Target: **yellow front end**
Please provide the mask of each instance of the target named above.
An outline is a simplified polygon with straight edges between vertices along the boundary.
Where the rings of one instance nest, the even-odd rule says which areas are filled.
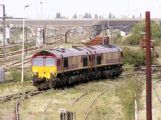
[[[33,76],[34,76],[40,79],[46,78],[46,80],[51,80],[49,79],[57,76],[57,67],[55,66],[32,66],[32,72]]]

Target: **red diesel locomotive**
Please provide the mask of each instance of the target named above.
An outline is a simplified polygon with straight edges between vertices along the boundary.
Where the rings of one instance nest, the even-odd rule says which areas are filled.
[[[89,81],[95,79],[113,78],[117,78],[122,72],[122,62],[123,54],[122,49],[116,46],[112,45],[95,45],[91,46],[87,46],[75,47],[64,49],[66,48],[61,48],[45,50],[40,51],[33,55],[32,60],[33,85],[40,89],[48,88],[59,87],[79,82],[85,81]]]

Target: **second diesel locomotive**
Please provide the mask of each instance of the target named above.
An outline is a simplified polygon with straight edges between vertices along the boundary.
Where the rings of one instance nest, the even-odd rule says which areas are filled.
[[[122,49],[113,45],[92,45],[94,46],[89,46],[75,47],[64,49],[65,48],[60,48],[40,51],[33,55],[32,59],[31,62],[32,60],[33,85],[40,89],[58,87],[64,86],[66,85],[84,81],[89,81],[94,79],[115,78],[122,74],[122,62],[123,54]]]

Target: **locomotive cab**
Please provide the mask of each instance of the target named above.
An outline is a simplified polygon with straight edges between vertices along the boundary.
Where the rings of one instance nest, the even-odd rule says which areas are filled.
[[[50,54],[47,54],[47,52],[42,52],[38,54],[37,54],[32,57],[32,73],[34,78],[44,79],[49,80],[51,78],[56,77],[57,73],[57,59],[54,55]]]

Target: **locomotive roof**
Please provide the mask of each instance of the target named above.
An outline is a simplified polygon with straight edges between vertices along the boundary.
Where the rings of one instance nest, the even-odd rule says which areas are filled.
[[[51,52],[56,55],[56,56],[60,58],[61,57],[68,57],[73,56],[84,55],[88,55],[89,53],[87,50],[79,48],[66,48],[68,49],[60,48],[56,48],[58,49],[53,49]]]
[[[60,48],[52,49],[44,50],[40,51],[34,55],[33,56],[33,57],[39,55],[44,55],[45,52],[46,54],[47,55],[52,55],[57,57],[58,58],[74,56],[84,55],[88,55],[89,53],[89,51],[85,49],[81,48],[73,47],[75,48]]]
[[[84,46],[80,47],[66,48],[60,48],[45,50],[39,52],[34,55],[33,56],[33,57],[39,55],[43,54],[43,56],[45,52],[46,55],[50,55],[49,54],[58,57],[56,58],[60,58],[64,57],[63,58],[72,56],[87,55],[91,53],[99,54],[107,52],[113,52],[122,51],[122,49],[116,46],[112,45],[96,45],[92,46]]]
[[[83,47],[97,54],[99,54],[109,52],[114,52],[121,51],[123,50],[119,47],[112,45],[97,45],[93,46],[87,46]]]

